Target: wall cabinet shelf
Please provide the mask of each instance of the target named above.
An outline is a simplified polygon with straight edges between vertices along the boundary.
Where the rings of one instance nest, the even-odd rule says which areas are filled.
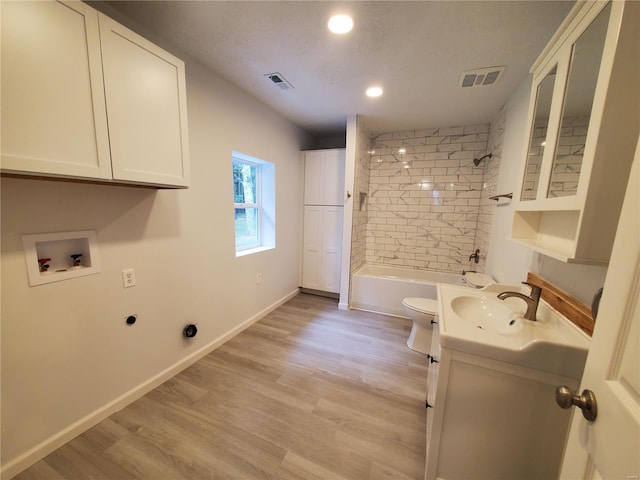
[[[543,254],[565,262],[604,264],[608,263],[640,126],[638,85],[640,77],[637,58],[640,54],[640,39],[637,28],[640,17],[640,7],[632,2],[578,2],[533,66],[533,87],[530,101],[528,126],[529,138],[524,156],[521,187],[516,201],[511,239]]]
[[[189,183],[189,167],[184,63],[180,60],[82,2],[43,1],[39,2],[2,2],[2,173],[6,174],[164,187],[187,187]]]

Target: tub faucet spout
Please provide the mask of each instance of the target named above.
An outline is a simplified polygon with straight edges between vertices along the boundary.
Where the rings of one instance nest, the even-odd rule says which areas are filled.
[[[542,291],[540,287],[523,281],[522,283],[531,287],[531,295],[527,296],[521,293],[508,291],[498,294],[497,298],[501,300],[511,297],[516,297],[522,299],[527,305],[527,309],[524,315],[525,319],[533,321],[536,321],[536,317],[537,309]]]

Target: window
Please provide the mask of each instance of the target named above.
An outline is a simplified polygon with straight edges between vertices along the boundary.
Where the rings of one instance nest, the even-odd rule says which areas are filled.
[[[233,151],[233,181],[234,203],[235,238],[236,257],[242,255],[275,247],[275,168],[273,164]]]

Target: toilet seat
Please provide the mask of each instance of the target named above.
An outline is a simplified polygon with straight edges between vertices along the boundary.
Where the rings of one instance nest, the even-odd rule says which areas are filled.
[[[431,299],[414,297],[410,297],[404,299],[402,303],[407,307],[413,310],[423,313],[432,315],[437,316],[439,312],[438,301]]]
[[[483,273],[471,272],[466,272],[464,275],[464,279],[468,285],[472,287],[477,289],[482,288],[496,281],[492,277],[488,275]]]

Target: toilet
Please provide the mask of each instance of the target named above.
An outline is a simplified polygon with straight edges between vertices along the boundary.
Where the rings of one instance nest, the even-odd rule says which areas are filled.
[[[411,332],[407,341],[407,346],[413,350],[425,354],[430,353],[433,324],[437,322],[437,318],[439,313],[438,301],[433,299],[413,297],[404,298],[402,303],[405,313],[413,322]],[[491,276],[485,274],[473,272],[469,272],[464,275],[465,283],[472,288],[481,288],[495,281]]]
[[[438,301],[426,298],[409,297],[402,300],[403,308],[407,316],[412,320],[413,324],[409,337],[407,340],[407,346],[413,350],[425,354],[430,352],[433,325],[433,322],[437,321],[438,311]]]

